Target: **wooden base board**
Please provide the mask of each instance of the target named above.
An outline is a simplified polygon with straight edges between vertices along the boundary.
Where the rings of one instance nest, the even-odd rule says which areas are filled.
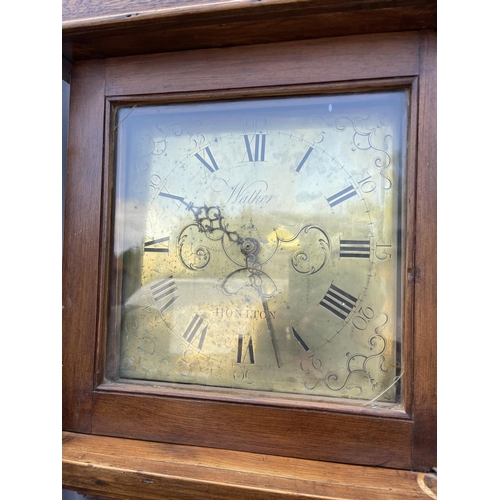
[[[332,463],[214,449],[63,432],[62,459],[63,488],[74,490],[87,495],[126,500],[185,500],[189,499],[260,500],[306,499],[343,500],[424,500],[437,498],[437,479],[435,474]]]

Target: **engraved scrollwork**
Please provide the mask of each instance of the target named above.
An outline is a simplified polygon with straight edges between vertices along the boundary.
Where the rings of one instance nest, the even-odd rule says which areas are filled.
[[[290,239],[281,238],[278,234],[277,238],[280,243],[289,243],[296,242],[301,247],[293,252],[291,259],[291,264],[295,271],[301,274],[310,275],[314,274],[320,271],[326,264],[331,251],[331,244],[329,235],[319,226],[310,224],[303,227]],[[302,233],[308,237],[304,239],[298,238]],[[307,246],[303,244],[307,242]]]
[[[369,125],[364,132],[359,125],[355,124],[354,120],[348,117],[343,116],[336,119],[333,125],[335,129],[342,132],[352,127],[352,151],[356,151],[356,149],[363,151],[374,150],[377,154],[373,160],[373,164],[380,172],[384,189],[389,190],[392,186],[392,181],[385,171],[391,166],[391,156],[388,151],[393,138],[389,133],[385,135],[381,134],[382,127],[386,124],[383,117],[380,118],[379,123],[375,126]],[[364,120],[369,120],[367,116]]]
[[[150,142],[149,149],[145,150],[144,154],[141,158],[151,155],[156,156],[162,155],[166,155],[167,153],[168,138],[173,136],[177,137],[181,135],[184,131],[182,125],[178,123],[175,123],[170,126],[166,132],[158,125],[156,125],[156,129],[161,135],[158,137],[150,137]]]
[[[147,171],[151,166],[151,159],[155,157],[164,156],[168,156],[168,140],[173,136],[177,137],[183,134],[184,131],[182,125],[178,123],[174,123],[166,131],[158,124],[155,126],[156,130],[153,134],[148,134],[141,138],[141,141],[138,145],[138,154],[135,166],[135,170],[142,172]]]
[[[334,127],[335,128],[340,131],[345,131],[349,125],[353,128],[352,142],[355,147],[360,150],[367,150],[372,149],[381,154],[374,158],[374,164],[377,168],[382,169],[388,168],[391,162],[391,158],[387,150],[389,147],[389,142],[392,141],[392,136],[388,134],[382,137],[380,146],[376,145],[377,138],[380,133],[381,123],[376,127],[370,126],[366,132],[362,131],[354,122],[350,117],[340,117],[335,120]]]
[[[383,366],[385,359],[383,355],[387,347],[387,343],[385,339],[382,335],[376,333],[370,337],[368,343],[371,347],[370,350],[377,348],[377,353],[368,356],[360,353],[351,354],[347,353],[348,358],[346,364],[347,374],[343,382],[339,384],[341,378],[337,372],[329,373],[325,378],[325,382],[328,388],[334,392],[339,392],[345,389],[357,389],[360,394],[363,392],[361,385],[355,381],[355,376],[361,375],[362,378],[369,381],[374,391],[379,389],[379,383],[372,376],[367,365],[372,360],[379,358],[378,368],[382,371],[386,371]]]
[[[252,287],[260,290],[263,298],[272,298],[279,291],[274,281],[264,272],[258,269],[246,268],[236,270],[232,272],[226,277],[221,285],[222,292],[226,295],[235,295],[242,289],[246,287]]]
[[[166,351],[158,349],[157,337],[142,333],[139,320],[136,313],[130,311],[127,315],[124,321],[126,334],[123,339],[122,349],[127,355],[123,357],[121,365],[122,372],[133,378],[139,374],[142,378],[152,378],[156,377],[160,374],[166,374],[171,368],[171,364]]]
[[[199,233],[197,224],[190,224],[183,229],[178,239],[178,255],[181,262],[188,269],[197,271],[205,268],[210,263],[210,251],[206,246],[201,244],[197,245],[193,245],[193,240]]]
[[[292,251],[290,261],[293,269],[300,274],[309,275],[317,273],[327,264],[331,249],[331,241],[327,232],[318,225],[310,224],[303,226],[292,238],[286,238],[279,236],[276,231],[276,244],[264,259],[257,260],[256,254],[261,250],[260,242],[253,238],[243,238],[235,231],[230,231],[218,206],[195,206],[191,203],[185,203],[187,209],[194,213],[194,222],[184,227],[178,239],[178,248],[180,261],[187,269],[198,270],[205,268],[210,260],[210,250],[204,245],[195,246],[192,242],[196,234],[202,234],[212,241],[221,241],[222,250],[229,260],[242,269],[236,271],[246,270],[250,272],[249,280],[256,279],[273,282],[271,278],[262,271],[262,265],[269,261],[275,254],[279,246],[283,244],[294,244],[299,247]],[[231,283],[234,277],[232,272],[224,282],[225,293],[233,294]],[[234,253],[228,249],[235,243],[241,251]],[[270,297],[274,295],[275,284],[270,296],[264,292],[264,297]],[[253,287],[261,288],[260,284],[252,282]],[[235,288],[241,289],[243,285]]]
[[[183,344],[179,344],[176,348],[176,352],[178,357],[175,367],[176,372],[180,375],[185,378],[189,378],[195,372],[199,370],[199,362],[197,358],[196,353],[190,348],[186,349]]]
[[[219,241],[226,235],[229,239],[238,237],[228,231],[223,223],[223,218],[218,206],[202,206],[196,207],[192,204],[186,204],[188,209],[193,213],[195,221],[184,227],[179,236],[178,241],[178,252],[181,263],[187,268],[193,270],[200,270],[205,268],[210,262],[210,251],[207,246],[202,244],[194,245],[193,240],[202,234],[212,241]]]

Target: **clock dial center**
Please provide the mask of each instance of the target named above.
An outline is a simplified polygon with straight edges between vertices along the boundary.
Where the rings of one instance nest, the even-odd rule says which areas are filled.
[[[245,238],[242,243],[241,246],[241,251],[244,255],[248,256],[252,255],[255,256],[259,253],[260,246],[259,242],[254,238]]]

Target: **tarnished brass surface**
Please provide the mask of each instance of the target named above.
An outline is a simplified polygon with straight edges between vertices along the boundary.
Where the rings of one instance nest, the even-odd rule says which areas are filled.
[[[122,378],[346,398],[384,403],[401,403],[402,258],[404,254],[405,160],[407,94],[399,92],[145,106],[121,108],[117,115],[116,199],[114,224],[115,286],[119,291],[109,328],[117,329],[121,340],[118,376]]]

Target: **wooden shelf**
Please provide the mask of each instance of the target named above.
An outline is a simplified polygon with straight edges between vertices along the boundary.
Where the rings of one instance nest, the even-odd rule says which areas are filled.
[[[193,498],[201,499],[254,500],[302,499],[383,500],[412,500],[437,498],[437,479],[435,474],[372,467],[356,466],[214,449],[63,432],[62,461],[63,487],[89,495],[95,495],[126,500],[177,500]]]

